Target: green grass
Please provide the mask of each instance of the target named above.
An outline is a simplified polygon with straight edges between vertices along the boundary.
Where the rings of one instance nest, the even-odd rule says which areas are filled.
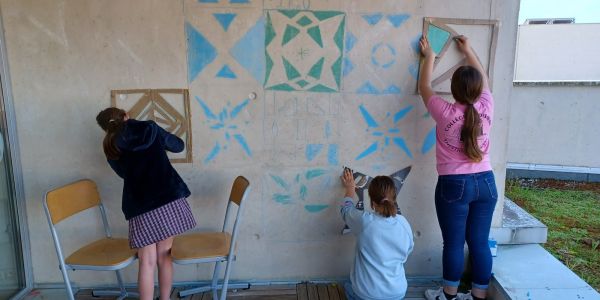
[[[554,181],[537,181],[507,180],[506,189],[506,196],[514,201],[545,224],[548,228],[548,242],[542,246],[597,290],[600,291],[600,185],[592,184],[577,184]]]

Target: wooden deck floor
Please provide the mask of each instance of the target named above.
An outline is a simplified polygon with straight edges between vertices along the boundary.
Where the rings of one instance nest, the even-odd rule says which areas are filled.
[[[268,300],[342,300],[346,299],[343,286],[337,283],[320,284],[310,283],[302,283],[294,285],[253,285],[248,289],[230,290],[226,299],[239,300],[257,300],[261,299]],[[428,280],[410,280],[409,286],[405,300],[424,300],[423,294],[426,289],[438,287],[439,282]],[[179,298],[177,293],[181,290],[186,289],[186,287],[179,287],[172,290],[171,299],[200,300],[212,300],[210,292],[188,296],[184,298]],[[79,300],[107,300],[116,298],[98,297],[93,297],[90,290],[80,290],[75,297]]]

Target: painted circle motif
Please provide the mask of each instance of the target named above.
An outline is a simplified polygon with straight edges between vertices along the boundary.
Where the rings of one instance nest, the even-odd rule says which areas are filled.
[[[396,60],[396,52],[395,48],[388,43],[377,43],[372,49],[371,59],[373,64],[380,67],[384,68],[388,68],[394,64]]]

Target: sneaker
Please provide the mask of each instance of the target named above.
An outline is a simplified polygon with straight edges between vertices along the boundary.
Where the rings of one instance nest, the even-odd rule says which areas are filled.
[[[451,299],[447,299],[444,294],[443,292],[443,288],[438,288],[440,289],[434,290],[430,289],[425,291],[424,295],[427,300],[472,300],[470,293],[465,294],[463,293],[458,293],[455,297]]]

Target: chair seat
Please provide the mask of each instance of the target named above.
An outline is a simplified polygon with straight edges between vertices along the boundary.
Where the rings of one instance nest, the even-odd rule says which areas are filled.
[[[128,239],[120,238],[105,238],[93,242],[79,249],[66,258],[65,263],[76,269],[96,269],[105,268],[110,270],[114,270],[122,268],[126,266],[135,259],[137,251],[134,249],[130,249]]]
[[[217,232],[208,232],[204,233],[197,233],[179,236],[175,237],[171,252],[172,257],[176,263],[193,263],[193,260],[198,260],[221,257],[226,257],[230,248],[231,236],[229,233]]]

